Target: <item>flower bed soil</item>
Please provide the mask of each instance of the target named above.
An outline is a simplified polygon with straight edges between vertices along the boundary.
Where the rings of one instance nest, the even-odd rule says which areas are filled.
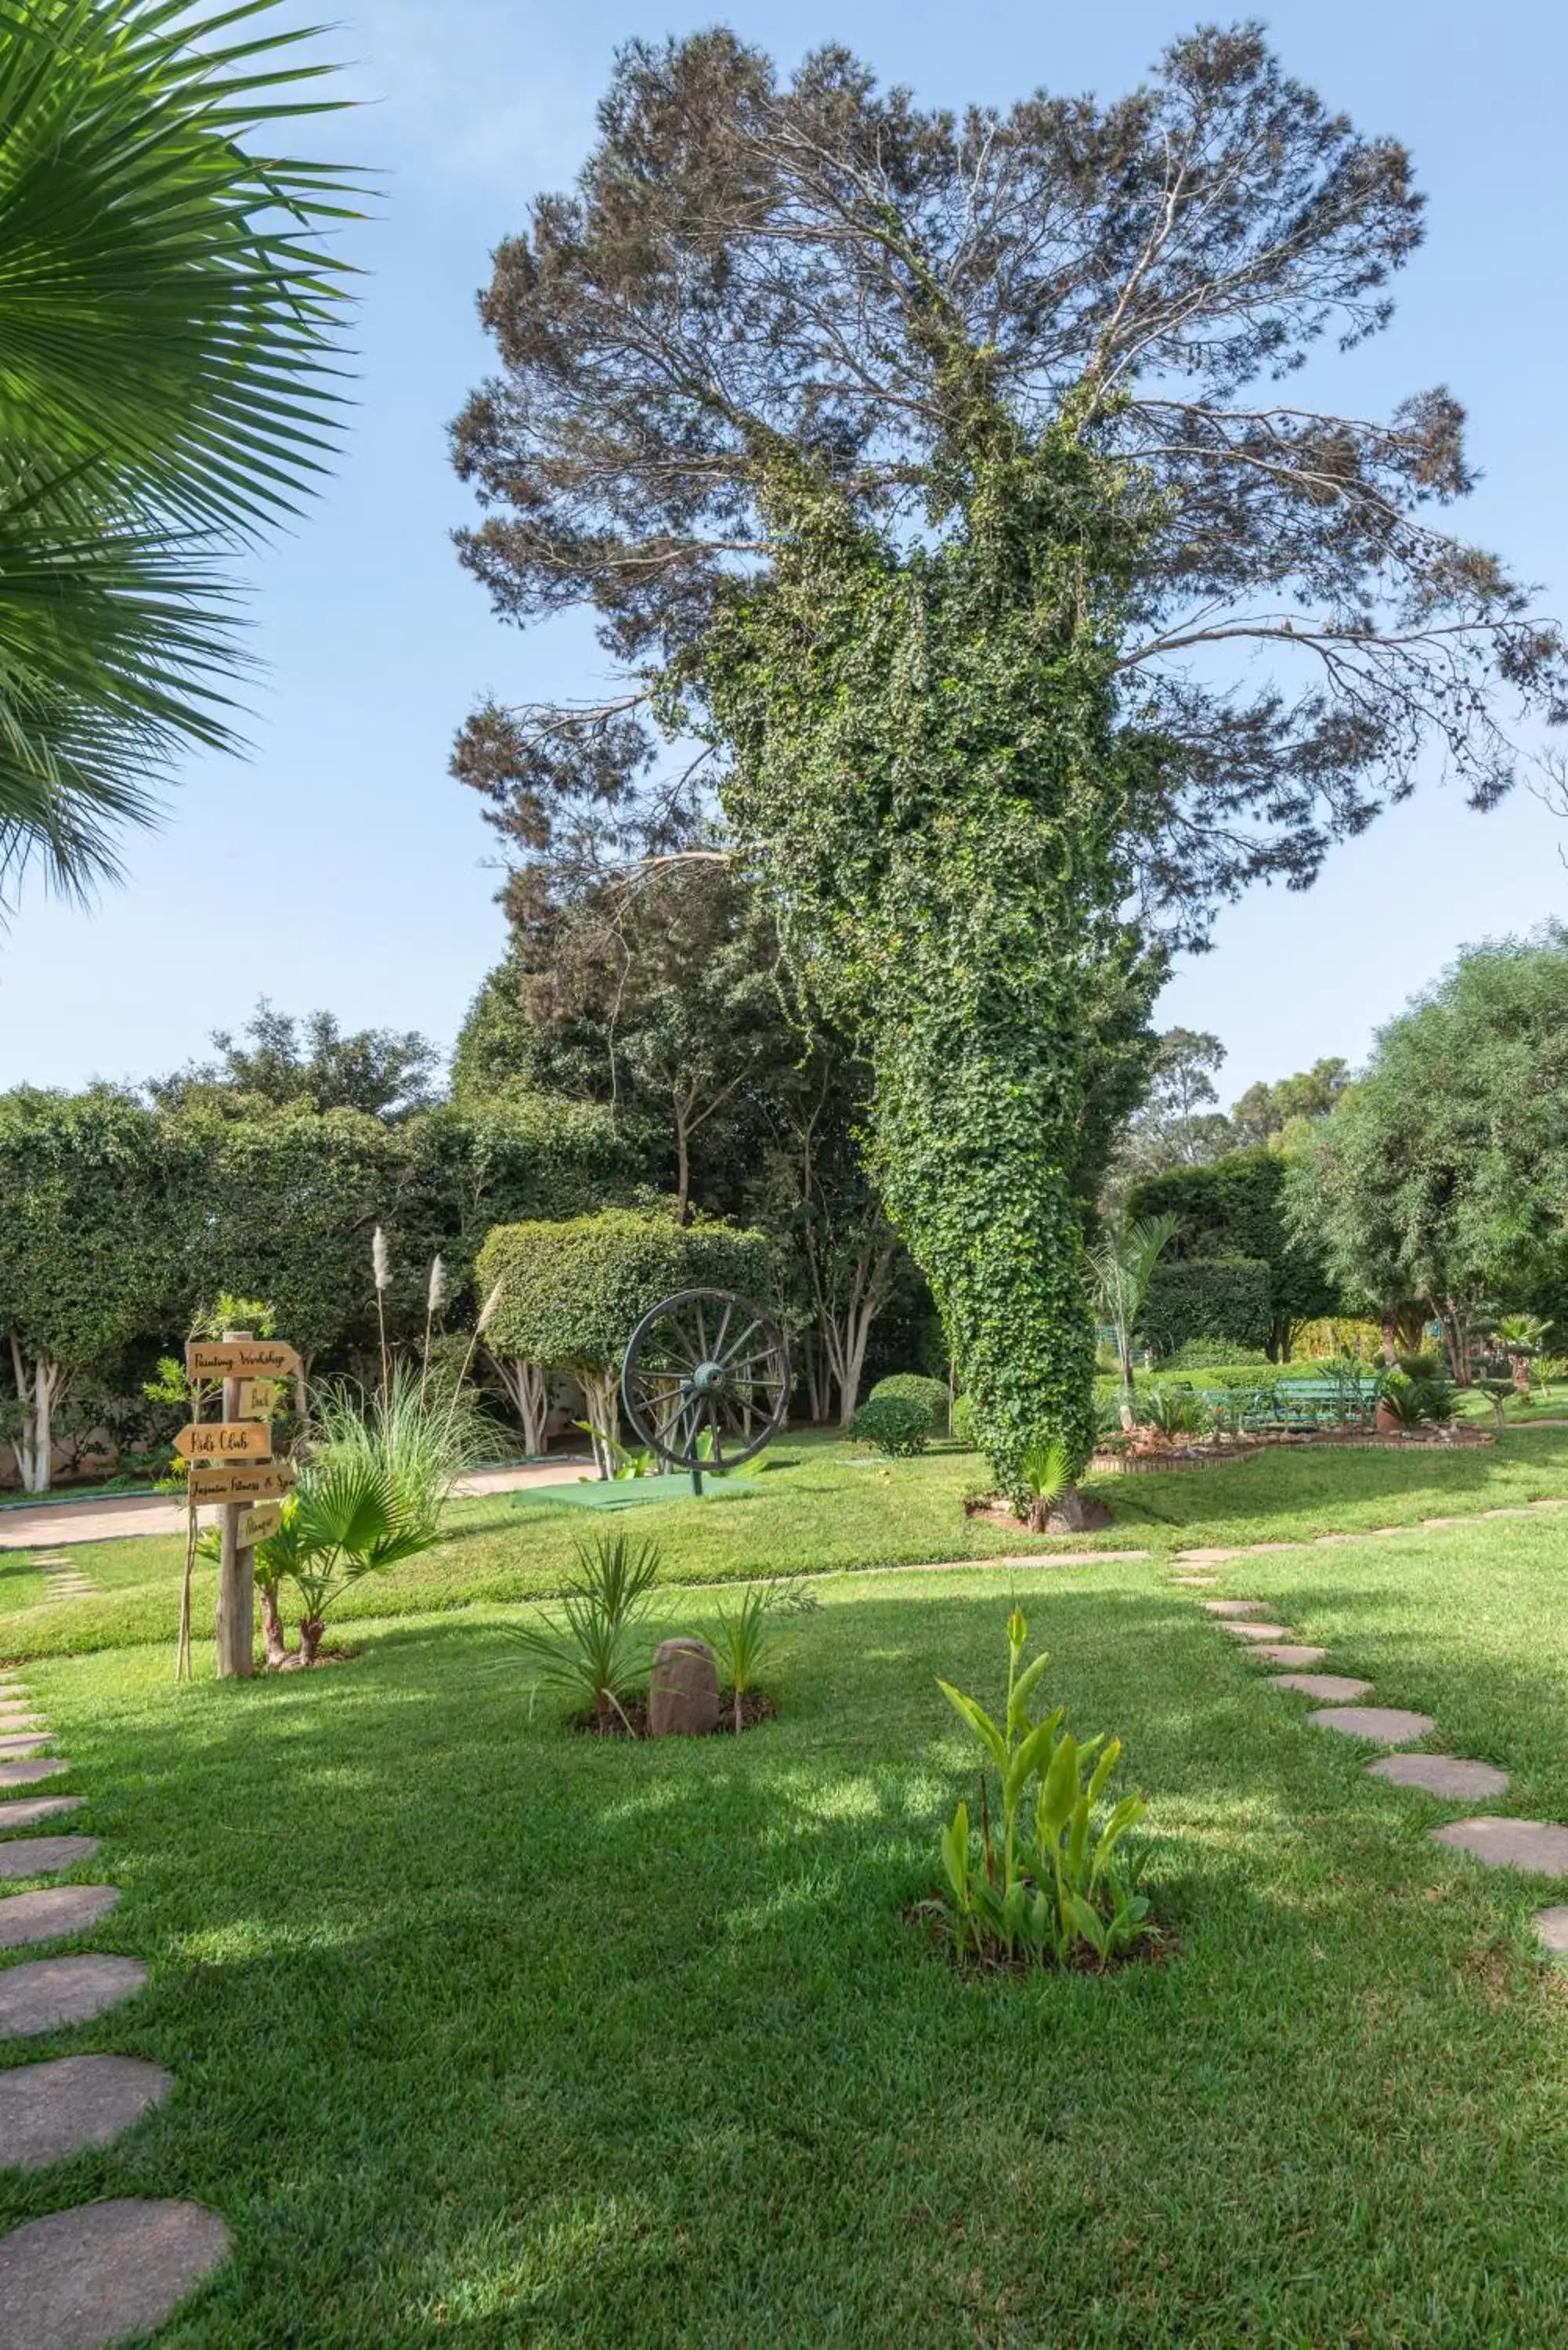
[[[633,1700],[624,1709],[625,1720],[616,1716],[607,1726],[601,1726],[594,1713],[585,1711],[573,1717],[569,1726],[575,1733],[585,1736],[644,1739],[649,1736],[649,1714],[646,1700]],[[774,1700],[762,1693],[749,1693],[742,1699],[740,1729],[747,1731],[775,1717],[777,1709]],[[733,1695],[722,1697],[720,1718],[711,1735],[735,1734],[737,1727]]]
[[[1093,1474],[1135,1473],[1235,1464],[1258,1458],[1265,1451],[1277,1448],[1434,1450],[1471,1449],[1496,1443],[1496,1431],[1459,1424],[1451,1428],[1411,1432],[1374,1430],[1358,1428],[1308,1430],[1271,1430],[1219,1443],[1199,1443],[1186,1447],[1152,1446],[1096,1452],[1090,1462]]]

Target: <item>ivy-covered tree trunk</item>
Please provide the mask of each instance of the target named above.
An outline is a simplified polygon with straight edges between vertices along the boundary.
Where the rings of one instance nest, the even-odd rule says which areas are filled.
[[[1064,422],[1033,445],[1012,435],[980,393],[966,447],[952,455],[950,530],[935,547],[909,547],[863,522],[790,452],[763,459],[774,564],[767,582],[741,588],[703,647],[702,693],[735,757],[724,805],[778,899],[782,930],[813,993],[854,1036],[875,1075],[870,1156],[891,1218],[931,1285],[973,1410],[976,1434],[1005,1490],[1023,1502],[1029,1448],[1059,1440],[1076,1479],[1092,1452],[1094,1338],[1084,1254],[1084,1193],[1094,1190],[1096,1143],[1136,1095],[1147,1050],[1147,1010],[1164,966],[1126,916],[1132,881],[1122,842],[1159,759],[1118,725],[1113,683],[1117,632],[1117,546],[1129,529],[1127,484]],[[1119,1101],[1111,1035],[1127,1062]]]

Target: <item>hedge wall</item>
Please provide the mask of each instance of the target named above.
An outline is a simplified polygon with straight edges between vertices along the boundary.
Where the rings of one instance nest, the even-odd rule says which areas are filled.
[[[1207,1165],[1169,1170],[1139,1181],[1128,1191],[1127,1212],[1135,1219],[1169,1213],[1177,1218],[1179,1230],[1168,1254],[1169,1260],[1262,1260],[1270,1269],[1271,1328],[1258,1339],[1275,1358],[1288,1357],[1293,1324],[1337,1313],[1340,1301],[1316,1250],[1290,1237],[1282,1209],[1287,1160],[1278,1154],[1261,1149],[1230,1154]],[[1212,1335],[1236,1339],[1241,1333],[1228,1329]],[[1206,1327],[1189,1336],[1211,1336]]]
[[[680,1226],[671,1212],[613,1210],[558,1222],[534,1221],[496,1226],[488,1235],[476,1261],[476,1287],[485,1296],[498,1279],[505,1285],[485,1337],[493,1352],[556,1368],[601,1371],[619,1363],[634,1326],[649,1307],[676,1291],[701,1285],[737,1290],[762,1304],[769,1300],[770,1243],[765,1234],[718,1226]]]
[[[1249,1347],[1261,1347],[1268,1342],[1273,1326],[1269,1263],[1255,1258],[1196,1256],[1156,1263],[1139,1325],[1141,1332],[1164,1354],[1193,1339],[1213,1339]]]

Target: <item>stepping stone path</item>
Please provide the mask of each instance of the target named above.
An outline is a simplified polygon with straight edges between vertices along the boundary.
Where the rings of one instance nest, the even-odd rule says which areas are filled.
[[[183,2296],[225,2259],[230,2233],[219,2216],[191,2201],[124,2199],[96,2203],[29,2222],[0,2241],[0,2305],[12,2329],[11,2339],[29,2350],[97,2350],[161,2325]]]
[[[1510,1774],[1488,1763],[1438,1754],[1403,1753],[1383,1757],[1367,1765],[1370,1774],[1450,1800],[1473,1801],[1503,1794],[1510,1784]]]
[[[122,2056],[90,2054],[21,2066],[0,2074],[0,2169],[37,2169],[87,2148],[108,2145],[170,2095],[172,2077],[157,2064]]]
[[[136,1959],[91,1953],[22,1963],[0,1972],[0,2038],[35,2035],[93,2019],[143,1987],[148,1978],[148,1968]]]
[[[1265,1612],[1268,1603],[1259,1600],[1233,1598],[1220,1598],[1202,1602],[1207,1612],[1219,1618],[1243,1617]]]
[[[30,2222],[0,2238],[0,2345],[17,2350],[99,2350],[160,2325],[184,2295],[229,2253],[230,2233],[218,2215],[187,2200],[124,2200],[93,2203]],[[39,2170],[85,2149],[108,2145],[170,2095],[173,2078],[156,2064],[113,2054],[86,2054],[0,2070],[0,2170]],[[136,1959],[88,1952],[0,1966],[0,2039],[27,2037],[91,2021],[144,1986],[148,1969]],[[118,1887],[67,1885],[0,1897],[0,1951],[80,1934],[119,1904]],[[29,1785],[69,1768],[64,1758],[24,1759],[49,1742],[43,1719],[26,1713],[26,1689],[14,1682],[0,1689],[0,1788]],[[57,1873],[90,1859],[99,1848],[93,1835],[58,1834],[0,1839],[0,1880]],[[0,1830],[21,1828],[82,1805],[82,1797],[48,1795],[0,1803]],[[67,1574],[51,1596],[91,1591],[85,1577]]]
[[[1234,1638],[1253,1642],[1275,1642],[1289,1639],[1289,1628],[1283,1625],[1241,1620],[1223,1620],[1219,1627]]]
[[[45,1574],[47,1589],[46,1605],[73,1597],[97,1595],[99,1588],[74,1561],[64,1555],[36,1554],[31,1563]]]
[[[1307,1672],[1282,1672],[1272,1677],[1274,1685],[1292,1690],[1324,1703],[1345,1703],[1353,1701],[1370,1693],[1372,1683],[1345,1676]]]
[[[1353,1704],[1314,1711],[1307,1718],[1312,1725],[1390,1745],[1408,1744],[1429,1735],[1438,1726],[1430,1716],[1407,1710]]]
[[[1248,1652],[1254,1658],[1271,1665],[1290,1668],[1310,1668],[1325,1660],[1327,1653],[1322,1647],[1304,1644],[1282,1643],[1257,1645]]]
[[[34,1877],[58,1873],[91,1857],[98,1850],[98,1838],[81,1835],[58,1835],[47,1837],[15,1839],[0,1842],[0,1878]]]

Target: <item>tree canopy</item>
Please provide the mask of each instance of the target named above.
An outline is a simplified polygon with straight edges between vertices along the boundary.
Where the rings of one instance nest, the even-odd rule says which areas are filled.
[[[1290,1170],[1295,1226],[1324,1248],[1332,1273],[1345,1290],[1377,1313],[1415,1302],[1428,1305],[1445,1321],[1456,1369],[1463,1376],[1480,1310],[1488,1305],[1533,1305],[1543,1294],[1560,1298],[1568,1277],[1568,929],[1553,923],[1530,940],[1503,940],[1469,950],[1402,1015],[1379,1032],[1371,1062]]]
[[[433,1102],[440,1055],[433,1043],[418,1032],[368,1029],[345,1035],[333,1013],[319,1009],[300,1019],[276,1012],[265,995],[243,1032],[244,1045],[225,1030],[213,1031],[211,1041],[221,1057],[150,1082],[149,1091],[161,1106],[174,1107],[199,1097],[277,1108],[302,1108],[318,1112],[347,1108],[369,1116],[398,1118]]]

